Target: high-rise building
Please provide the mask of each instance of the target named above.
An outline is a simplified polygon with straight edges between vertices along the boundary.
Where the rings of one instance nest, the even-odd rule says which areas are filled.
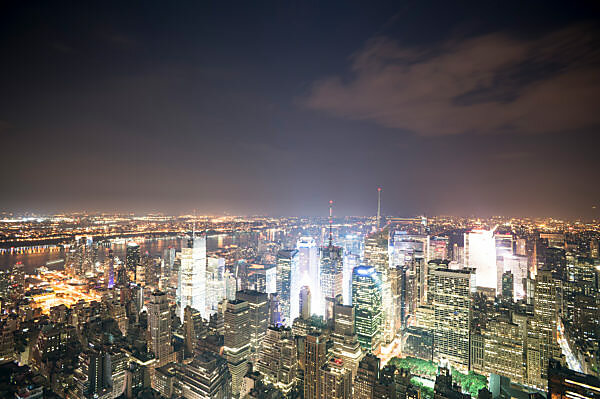
[[[557,330],[558,308],[558,295],[557,286],[550,270],[539,270],[534,281],[534,316],[528,319],[529,324],[527,330],[527,384],[542,390],[547,390],[548,370],[548,366],[550,359],[560,357],[561,351],[558,341]]]
[[[210,318],[210,315],[215,314],[218,310],[218,304],[226,297],[225,276],[225,259],[220,257],[207,257],[206,276],[206,300],[205,304],[206,308],[206,313]]]
[[[206,311],[206,268],[207,264],[206,251],[206,236],[192,237],[188,242],[187,246],[182,249],[177,293],[180,319],[183,321],[185,307],[189,305],[194,309],[201,312],[205,319],[209,318]]]
[[[328,298],[333,298],[343,294],[343,251],[341,247],[335,246],[331,244],[320,249],[321,255],[320,261],[321,295],[323,302]],[[324,314],[324,312],[320,312],[320,314]]]
[[[333,344],[331,351],[332,356],[343,361],[344,367],[350,370],[352,375],[353,380],[356,376],[358,365],[364,354],[362,350],[355,331],[354,322],[355,318],[354,307],[341,304],[335,304],[333,310],[333,330],[331,333],[331,337]]]
[[[325,336],[317,333],[309,333],[306,337],[304,343],[304,399],[321,399],[320,380],[320,373],[321,367],[326,363],[327,347],[327,340]]]
[[[300,317],[305,320],[309,319],[312,314],[311,310],[312,300],[312,294],[309,286],[303,286],[300,290],[299,299]]]
[[[318,248],[315,240],[311,237],[302,237],[297,241],[298,259],[298,274],[297,272],[298,284],[294,280],[291,285],[301,287],[306,285],[309,286],[312,296],[312,307],[317,314],[322,314],[324,308],[321,302],[321,295],[319,269]]]
[[[295,383],[298,362],[297,355],[296,341],[290,327],[269,327],[265,338],[260,350],[260,355],[257,363],[256,368],[263,376],[266,382],[273,385],[286,394],[292,389]]]
[[[344,359],[332,357],[321,367],[320,374],[320,399],[352,399],[352,373],[346,366],[345,368]]]
[[[250,334],[250,312],[248,302],[236,299],[228,302],[224,314],[224,354],[231,374],[232,382],[232,397],[238,397],[240,392],[243,379],[248,369],[248,360],[250,356],[251,347]]]
[[[298,251],[293,249],[285,249],[279,251],[277,255],[277,292],[279,296],[282,322],[289,326],[293,322],[294,318],[298,317],[299,311],[291,313],[292,303],[298,298],[300,286],[292,286],[292,281],[295,284],[299,283],[297,257]]]
[[[137,281],[136,274],[137,267],[139,266],[141,258],[140,252],[140,248],[138,244],[133,242],[128,242],[126,249],[126,268],[129,273],[133,275],[133,281]]]
[[[363,254],[363,240],[361,236],[354,234],[349,234],[344,237],[343,246],[343,266],[342,287],[343,303],[346,305],[351,305],[352,285],[352,272],[355,267],[360,265]]]
[[[375,388],[379,380],[380,372],[380,359],[369,352],[360,362],[356,377],[354,381],[354,392],[353,399],[374,399]]]
[[[507,271],[503,273],[502,278],[502,282],[501,293],[502,297],[506,300],[513,300],[514,290],[513,291],[514,282],[513,273],[512,275],[511,271]]]
[[[374,267],[368,266],[357,266],[353,272],[352,301],[355,311],[355,326],[359,341],[364,350],[371,352],[378,352],[381,344],[383,315],[382,314],[382,297],[380,280]]]
[[[170,358],[173,351],[171,344],[171,316],[166,293],[160,291],[156,291],[151,294],[148,306],[148,329],[150,333],[150,343],[149,347],[163,365],[172,360]]]
[[[449,238],[444,236],[435,236],[431,237],[427,236],[427,252],[426,261],[428,262],[432,260],[444,260],[449,259]]]
[[[246,290],[236,292],[236,298],[243,301],[247,302],[249,306],[249,326],[251,350],[250,359],[255,363],[258,359],[260,348],[266,335],[269,324],[269,310],[268,293]]]
[[[110,249],[108,255],[108,265],[107,276],[108,276],[107,280],[107,285],[108,289],[112,289],[114,286],[115,279],[114,266],[114,255],[112,249]]]
[[[366,265],[374,267],[377,274],[381,290],[382,300],[382,316],[381,337],[382,341],[388,342],[392,340],[396,331],[396,327],[394,324],[394,315],[395,313],[393,299],[391,293],[391,286],[389,278],[390,259],[389,255],[390,251],[388,243],[388,233],[387,228],[370,234],[365,237],[364,262]]]
[[[181,387],[181,396],[187,399],[229,399],[233,397],[232,386],[232,377],[228,368],[227,362],[220,356],[211,352],[204,351],[199,353],[190,364],[177,367],[176,377]]]
[[[432,300],[435,324],[434,333],[434,362],[447,361],[455,368],[465,371],[469,370],[469,342],[471,323],[471,298],[474,287],[475,274],[472,269],[453,270],[441,267],[431,271],[430,276]]]
[[[496,259],[496,249],[493,230],[474,229],[464,234],[464,245],[465,267],[475,269],[476,281],[476,286],[497,289],[497,283],[498,277]]]

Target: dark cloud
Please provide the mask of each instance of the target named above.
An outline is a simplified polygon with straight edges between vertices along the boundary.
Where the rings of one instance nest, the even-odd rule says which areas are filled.
[[[316,82],[305,102],[308,107],[351,119],[372,121],[384,127],[403,129],[425,136],[449,135],[467,133],[493,133],[506,132],[529,133],[549,133],[570,131],[600,126],[600,116],[596,108],[600,102],[600,41],[596,29],[583,25],[560,30],[536,38],[522,39],[502,32],[461,39],[448,40],[435,46],[421,47],[404,46],[386,37],[375,38],[353,57],[349,77],[334,76]]]

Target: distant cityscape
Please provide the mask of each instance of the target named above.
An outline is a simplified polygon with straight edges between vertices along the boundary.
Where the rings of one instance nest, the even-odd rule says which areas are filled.
[[[323,217],[201,216],[199,212],[181,216],[100,214],[18,215],[3,213],[0,222],[0,398],[282,398],[335,399],[600,398],[600,223],[557,219],[438,217],[394,217],[381,214],[381,196],[373,217],[336,217],[333,200],[324,208]]]

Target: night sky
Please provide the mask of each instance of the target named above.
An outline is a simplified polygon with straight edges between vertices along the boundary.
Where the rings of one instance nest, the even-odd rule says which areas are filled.
[[[477,1],[310,2],[140,1],[61,2],[1,1],[0,6],[0,177],[2,181],[0,209],[22,211],[102,210],[183,212],[288,215],[327,215],[328,199],[336,201],[336,215],[366,215],[376,213],[376,187],[383,186],[383,213],[406,216],[422,214],[550,216],[600,218],[600,9],[597,2]]]

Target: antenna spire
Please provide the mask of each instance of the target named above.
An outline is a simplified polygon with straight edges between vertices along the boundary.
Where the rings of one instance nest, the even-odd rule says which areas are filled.
[[[382,188],[380,187],[379,186],[377,190],[378,192],[378,197],[377,216],[377,221],[376,219],[377,229],[381,228],[380,227],[381,211],[381,194]]]
[[[333,200],[330,200],[329,203],[329,247],[332,247],[333,234],[332,233],[332,222],[333,224],[332,214]]]

